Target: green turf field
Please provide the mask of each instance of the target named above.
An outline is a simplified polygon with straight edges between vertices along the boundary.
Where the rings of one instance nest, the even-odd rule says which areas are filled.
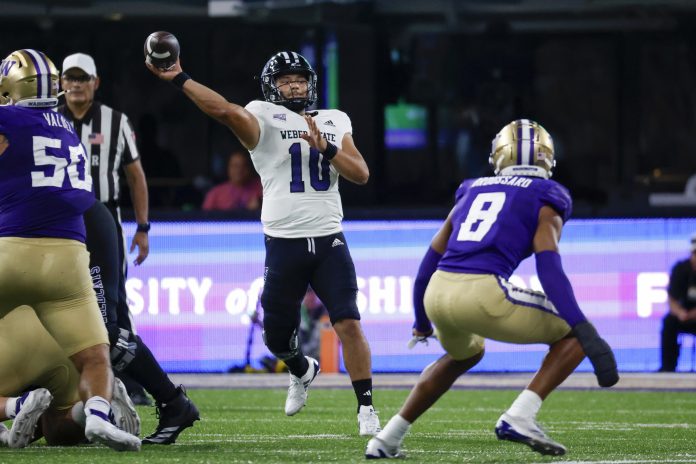
[[[549,398],[538,417],[553,438],[567,446],[568,454],[561,458],[544,457],[519,444],[498,441],[492,432],[496,419],[517,395],[516,391],[455,390],[449,393],[413,427],[404,444],[408,462],[462,462],[517,463],[563,461],[622,463],[663,463],[696,462],[696,395],[690,393],[599,391],[557,391]],[[97,463],[122,462],[155,463],[265,463],[364,462],[363,452],[367,440],[357,435],[354,395],[351,390],[311,390],[307,407],[295,417],[286,417],[283,412],[285,391],[279,390],[191,390],[189,394],[201,411],[202,421],[182,434],[176,445],[143,447],[141,453],[118,453],[102,447],[46,448],[41,441],[23,450],[0,449],[0,463]],[[408,390],[376,390],[375,399],[383,424],[394,414],[407,394]],[[154,408],[139,408],[143,422],[143,431],[149,433],[156,423]]]

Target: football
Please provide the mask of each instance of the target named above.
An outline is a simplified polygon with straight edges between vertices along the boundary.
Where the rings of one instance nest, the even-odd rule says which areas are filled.
[[[149,35],[146,40],[144,46],[144,53],[146,62],[162,70],[169,70],[175,63],[179,56],[180,49],[179,42],[173,34],[165,31],[157,31]]]

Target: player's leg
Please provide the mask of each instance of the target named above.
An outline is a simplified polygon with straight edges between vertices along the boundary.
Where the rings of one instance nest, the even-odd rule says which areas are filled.
[[[264,342],[272,354],[287,365],[290,373],[290,383],[284,411],[289,417],[300,411],[307,401],[307,390],[319,371],[318,361],[303,355],[298,338],[298,330],[300,322],[300,306],[308,285],[307,268],[309,262],[314,256],[314,249],[308,243],[308,239],[281,239],[265,236],[266,251],[264,288],[261,297],[261,301],[264,312],[263,327]]]
[[[46,243],[56,255],[56,268],[47,270],[47,275],[43,277],[46,284],[41,291],[46,294],[46,301],[35,305],[35,310],[42,324],[74,364],[80,375],[80,395],[85,404],[87,419],[85,434],[91,440],[97,441],[116,449],[138,450],[141,442],[135,437],[119,430],[109,421],[113,377],[109,357],[108,337],[92,286],[88,265],[89,257],[84,245],[70,241],[53,240]]]
[[[371,358],[370,348],[360,323],[360,315],[356,304],[357,284],[355,269],[344,234],[341,233],[315,239],[318,263],[312,274],[311,284],[317,295],[326,307],[335,331],[341,342],[344,362],[353,386],[357,401],[359,432],[361,436],[374,436],[380,429],[379,420],[373,406]]]
[[[680,333],[682,324],[677,317],[670,313],[665,316],[663,320],[663,325],[661,333],[661,366],[659,370],[662,372],[675,372],[678,362],[680,347],[678,343],[678,334]]]
[[[397,415],[391,418],[382,431],[368,443],[365,454],[369,458],[393,458],[400,457],[400,447],[412,423],[424,413],[445,393],[449,390],[458,377],[476,365],[484,356],[484,342],[483,338],[470,332],[466,324],[459,321],[458,314],[475,311],[476,302],[473,296],[476,289],[466,283],[441,279],[435,274],[431,280],[425,295],[425,304],[428,315],[437,328],[437,336],[448,353],[426,367]]]
[[[488,338],[511,343],[545,343],[550,345],[550,350],[532,381],[497,422],[495,431],[498,438],[522,443],[542,454],[553,455],[563,455],[566,451],[565,447],[551,439],[537,423],[536,416],[547,396],[572,373],[585,356],[577,339],[572,336],[570,328],[567,323],[557,316],[553,307],[543,293],[518,288],[501,278],[489,276],[481,284],[482,288],[488,287],[488,291],[482,294],[481,303],[488,313],[495,318],[495,323],[487,323],[484,317],[476,318],[471,324],[477,332]]]
[[[397,415],[393,416],[381,431],[372,439],[368,443],[365,454],[369,458],[392,458],[401,457],[400,451],[401,445],[412,424],[424,413],[445,393],[449,390],[457,378],[477,364],[483,358],[483,350],[470,358],[458,361],[446,354],[425,368]]]
[[[98,202],[85,215],[85,222],[87,230],[87,247],[90,252],[90,266],[95,292],[102,306],[102,311],[109,335],[110,355],[114,371],[125,373],[146,389],[155,399],[158,408],[159,420],[156,430],[142,441],[146,444],[167,444],[174,443],[181,432],[199,419],[199,412],[187,396],[183,388],[175,386],[161,367],[147,346],[139,336],[133,333],[126,300],[121,293],[125,291],[125,281],[123,255],[123,237],[119,222],[115,222],[114,215],[118,218],[117,212],[112,213],[102,204]]]
[[[70,446],[85,442],[85,428],[87,419],[84,409],[84,402],[78,401],[77,388],[79,374],[73,367],[67,384],[63,383],[58,389],[52,390],[56,392],[52,405],[41,417],[42,430],[49,446]],[[138,436],[140,432],[140,418],[121,381],[115,377],[111,402],[111,420],[118,428],[134,436]],[[49,380],[54,383],[57,379],[53,378]],[[72,393],[67,396],[63,393]]]
[[[119,329],[123,329],[132,334],[136,333],[131,316],[125,287],[127,275],[127,257],[125,245],[125,237],[121,222],[120,208],[114,205],[106,206],[100,203],[99,211],[94,212],[92,219],[85,215],[85,221],[87,229],[87,242],[88,248],[91,253],[90,242],[97,239],[101,242],[97,245],[101,254],[97,263],[102,262],[104,267],[109,267],[109,282],[112,287],[111,298],[113,302],[109,315],[110,340],[113,349],[115,341],[113,329],[118,333]],[[122,366],[118,367],[121,361],[113,358],[119,353],[112,353],[112,364],[114,365],[115,375],[121,378],[126,386],[130,396],[134,399],[140,398],[140,402],[148,404],[149,400],[140,381],[124,372]],[[95,238],[90,238],[90,234],[94,234]],[[124,351],[120,354],[128,356]],[[147,372],[142,374],[148,376]],[[109,215],[112,220],[108,220]],[[87,223],[89,218],[91,223]],[[176,388],[172,385],[172,389]]]
[[[32,308],[25,306],[19,306],[0,319],[0,398],[0,420],[13,419],[12,427],[5,435],[4,430],[0,430],[0,442],[14,448],[21,448],[33,441],[37,424],[41,415],[50,406],[52,395],[50,391],[55,391],[55,384],[42,381],[46,372],[61,373],[66,379],[69,367],[75,370],[55,342],[41,324]]]

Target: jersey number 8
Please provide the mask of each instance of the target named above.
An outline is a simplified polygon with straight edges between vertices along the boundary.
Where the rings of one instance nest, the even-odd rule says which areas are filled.
[[[506,197],[505,192],[479,193],[473,201],[465,220],[461,225],[457,238],[458,241],[473,241],[480,242],[489,231],[497,219],[499,214],[503,207]]]

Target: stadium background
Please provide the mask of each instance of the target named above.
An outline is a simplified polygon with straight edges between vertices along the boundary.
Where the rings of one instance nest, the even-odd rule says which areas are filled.
[[[372,171],[368,186],[341,185],[346,213],[346,232],[361,280],[360,305],[378,371],[418,371],[441,351],[437,343],[410,353],[404,347],[410,331],[410,285],[422,252],[452,202],[452,193],[461,179],[486,173],[489,142],[497,130],[512,119],[526,117],[540,121],[556,139],[558,166],[555,178],[570,188],[575,200],[575,212],[561,245],[564,261],[582,306],[616,349],[621,370],[650,371],[658,367],[660,320],[666,309],[664,289],[670,265],[688,254],[688,237],[696,231],[696,200],[675,196],[671,206],[655,206],[659,194],[683,192],[687,179],[696,172],[696,91],[696,4],[688,1],[410,1],[121,1],[58,0],[52,1],[4,1],[0,40],[5,54],[22,47],[42,49],[60,66],[64,56],[81,50],[94,56],[102,82],[97,98],[128,114],[135,124],[151,194],[151,255],[143,266],[130,269],[129,290],[136,323],[158,358],[171,371],[222,371],[243,361],[249,325],[247,311],[255,302],[264,253],[257,217],[198,212],[205,188],[223,178],[226,155],[237,146],[233,134],[202,115],[173,88],[156,80],[143,66],[142,43],[150,31],[167,30],[179,37],[185,71],[231,100],[243,104],[262,95],[254,78],[272,52],[294,48],[307,56],[320,74],[320,106],[336,106],[351,115],[356,142]],[[488,358],[477,370],[534,370],[544,347],[525,349],[491,343]],[[526,262],[516,275],[520,283],[535,287],[533,266]],[[691,369],[693,352],[684,351],[679,369]],[[252,358],[266,354],[257,331]]]

